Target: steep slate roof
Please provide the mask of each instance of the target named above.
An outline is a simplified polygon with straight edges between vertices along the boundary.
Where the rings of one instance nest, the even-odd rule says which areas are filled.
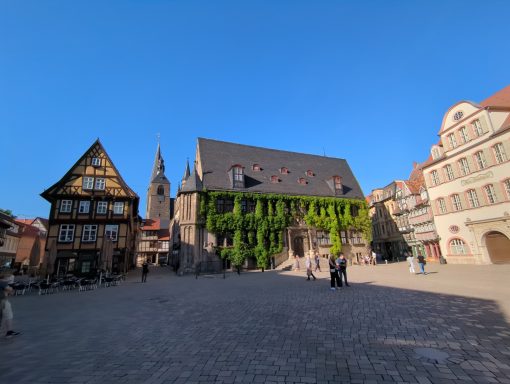
[[[164,162],[164,160],[161,154],[160,146],[159,142],[157,148],[151,176],[151,183],[169,184],[169,182],[164,173],[165,169]]]
[[[364,199],[363,193],[346,160],[337,158],[291,152],[225,142],[202,138],[198,138],[198,149],[201,166],[203,187],[209,190],[232,190],[248,192],[330,197],[339,197]],[[234,164],[244,166],[245,188],[233,188],[229,175],[229,171]],[[335,195],[331,178],[334,176],[341,176],[344,194]],[[277,183],[271,182],[271,176],[275,175],[281,181]],[[253,164],[258,164],[262,170],[256,172],[252,168]],[[288,168],[289,174],[283,174],[279,172],[282,167]],[[304,185],[297,183],[299,178],[303,178],[308,182]],[[313,172],[315,176],[307,176],[308,169]]]
[[[187,178],[185,184],[181,187],[181,192],[193,192],[202,191],[203,186],[199,176],[196,170],[196,167],[194,167],[192,173]]]

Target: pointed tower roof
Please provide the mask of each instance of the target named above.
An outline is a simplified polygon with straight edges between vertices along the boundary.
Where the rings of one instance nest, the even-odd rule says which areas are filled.
[[[156,153],[153,167],[151,177],[151,183],[169,183],[169,182],[164,173],[165,168],[164,164],[164,160],[161,154],[160,145],[158,141],[158,144]]]
[[[193,192],[202,191],[203,186],[200,178],[196,170],[196,166],[195,165],[191,174],[187,179],[185,184],[182,187],[181,192]]]
[[[190,174],[189,159],[187,159],[186,164],[185,172],[183,177],[182,180],[187,180],[189,178]]]

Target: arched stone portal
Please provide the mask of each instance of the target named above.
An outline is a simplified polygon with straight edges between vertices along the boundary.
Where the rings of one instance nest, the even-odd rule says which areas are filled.
[[[485,234],[485,240],[486,246],[491,262],[495,264],[510,263],[510,240],[503,234],[499,232],[493,231]]]

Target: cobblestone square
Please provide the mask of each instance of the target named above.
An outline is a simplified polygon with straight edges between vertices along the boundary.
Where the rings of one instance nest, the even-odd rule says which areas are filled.
[[[306,281],[304,272],[266,271],[221,276],[177,277],[167,268],[151,269],[147,284],[140,283],[140,271],[133,271],[123,285],[83,292],[72,291],[40,296],[33,293],[12,298],[16,327],[24,333],[20,337],[0,340],[0,383],[298,383],[510,383],[510,286],[507,279],[510,266],[474,266],[428,265],[428,276],[410,275],[405,263],[371,267],[352,266],[348,270],[351,286],[335,291],[329,290],[329,272],[319,272],[317,281]]]

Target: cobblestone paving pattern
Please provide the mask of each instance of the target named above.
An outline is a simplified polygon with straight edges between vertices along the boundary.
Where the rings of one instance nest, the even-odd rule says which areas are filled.
[[[15,320],[23,335],[0,342],[0,384],[83,383],[336,383],[510,383],[510,328],[500,304],[494,300],[430,292],[449,284],[447,270],[434,265],[438,272],[427,276],[406,276],[405,264],[348,268],[352,287],[330,292],[328,274],[320,272],[318,281],[306,281],[302,273],[271,271],[228,275],[226,279],[202,276],[196,281],[193,276],[176,277],[167,269],[152,270],[146,284],[139,283],[136,271],[120,286],[85,292],[63,292],[42,296],[32,294],[12,298]],[[503,276],[500,285],[508,298],[508,283]],[[475,290],[466,276],[464,283],[467,292]],[[452,272],[457,267],[447,266]]]

